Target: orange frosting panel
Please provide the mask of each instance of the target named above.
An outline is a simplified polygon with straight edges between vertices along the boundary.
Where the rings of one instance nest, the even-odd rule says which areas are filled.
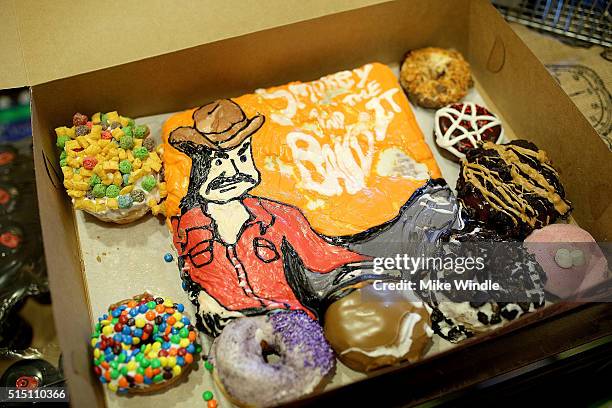
[[[295,82],[282,86],[261,90],[234,99],[250,118],[258,112],[266,117],[265,123],[252,137],[253,155],[255,163],[261,174],[261,183],[249,193],[293,205],[301,209],[315,231],[330,236],[354,234],[383,223],[395,217],[400,208],[427,179],[442,176],[394,73],[385,64],[373,63],[350,71],[344,71],[307,83]],[[171,116],[163,126],[165,174],[168,194],[166,205],[168,216],[179,214],[179,204],[188,187],[191,160],[167,143],[169,133],[178,126],[193,126],[192,114],[195,108]]]

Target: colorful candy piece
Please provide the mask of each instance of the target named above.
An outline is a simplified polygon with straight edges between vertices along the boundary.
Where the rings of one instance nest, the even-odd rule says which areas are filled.
[[[133,200],[130,195],[119,195],[118,198],[118,202],[119,208],[126,209],[132,207],[133,203]]]
[[[152,176],[145,176],[142,181],[141,185],[144,190],[148,192],[149,192],[155,187],[157,183],[154,177]]]
[[[145,137],[149,132],[148,127],[143,125],[139,125],[135,127],[134,132],[134,136],[137,138],[141,139]]]
[[[130,161],[128,160],[122,160],[119,164],[119,169],[122,174],[126,174],[131,172],[132,170],[132,165]]]
[[[88,122],[88,118],[86,115],[79,113],[75,113],[72,118],[73,126],[77,126],[84,125]]]
[[[149,150],[145,147],[138,147],[133,150],[134,157],[139,159],[142,160],[146,159],[149,155]]]
[[[120,190],[116,185],[112,184],[106,188],[106,196],[110,198],[115,198],[119,196]]]
[[[95,184],[92,190],[94,197],[101,198],[105,196],[106,192],[106,186],[103,184]]]
[[[98,160],[94,157],[88,156],[83,159],[83,167],[88,170],[93,170],[96,165],[98,162]]]
[[[120,137],[119,142],[120,147],[125,150],[132,149],[134,146],[134,141],[132,136],[128,135],[124,135]]]
[[[57,139],[56,144],[60,149],[64,149],[65,147],[66,142],[70,141],[72,139],[68,136],[58,136]]]

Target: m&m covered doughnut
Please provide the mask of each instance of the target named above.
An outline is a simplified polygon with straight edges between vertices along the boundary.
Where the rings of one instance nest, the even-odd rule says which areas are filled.
[[[62,126],[55,129],[57,146],[60,150],[60,164],[64,177],[64,185],[76,208],[88,212],[103,221],[123,224],[131,222],[141,217],[150,210],[156,215],[165,212],[164,200],[166,196],[165,184],[162,179],[162,147],[157,142],[146,125],[137,125],[133,119],[122,116],[115,112],[97,113],[91,117],[78,113],[73,116],[73,127]]]
[[[146,293],[110,306],[107,313],[99,318],[91,338],[93,353],[94,372],[101,382],[107,386],[110,391],[121,393],[145,393],[159,390],[168,386],[187,373],[195,359],[202,351],[196,330],[187,316],[183,315],[184,305]]]

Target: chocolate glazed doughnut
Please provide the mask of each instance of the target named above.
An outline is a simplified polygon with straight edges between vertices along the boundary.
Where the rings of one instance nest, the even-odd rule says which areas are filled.
[[[378,291],[371,285],[360,284],[344,292],[350,292],[330,305],[325,316],[325,335],[342,362],[354,370],[366,372],[405,361],[414,362],[419,361],[430,345],[432,333],[429,314],[423,302],[411,302],[402,292]]]

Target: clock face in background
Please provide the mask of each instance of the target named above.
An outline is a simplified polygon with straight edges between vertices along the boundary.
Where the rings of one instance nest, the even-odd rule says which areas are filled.
[[[612,149],[612,98],[601,79],[596,72],[586,66],[578,65],[557,65],[551,64],[546,66],[560,84],[563,89],[570,97],[596,130],[611,151]]]

